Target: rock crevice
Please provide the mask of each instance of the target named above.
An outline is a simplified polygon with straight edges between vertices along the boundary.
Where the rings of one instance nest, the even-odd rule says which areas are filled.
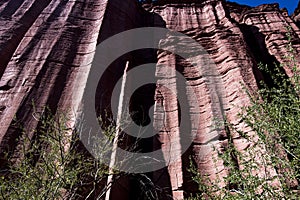
[[[210,59],[215,65],[215,69],[203,67],[201,73],[190,63],[178,56],[166,51],[145,49],[127,53],[116,60],[108,68],[99,82],[96,97],[101,103],[95,106],[98,113],[105,113],[111,102],[111,96],[115,85],[122,75],[126,61],[130,61],[130,68],[150,62],[156,62],[157,86],[162,83],[178,91],[177,76],[169,73],[169,67],[181,73],[193,90],[192,92],[187,86],[184,90],[186,96],[187,110],[192,113],[199,108],[200,118],[197,129],[192,133],[186,133],[180,126],[181,106],[177,103],[179,97],[159,87],[148,87],[145,94],[140,90],[133,102],[149,102],[145,107],[150,108],[155,100],[153,123],[159,125],[165,116],[165,130],[159,133],[155,141],[146,141],[143,150],[161,148],[163,153],[170,150],[168,145],[174,145],[174,154],[179,152],[183,155],[180,159],[163,169],[154,172],[149,175],[154,183],[162,188],[166,188],[164,199],[171,197],[175,199],[182,199],[197,191],[196,185],[191,184],[191,175],[187,170],[191,156],[199,172],[221,187],[228,186],[224,179],[229,172],[219,155],[230,140],[241,153],[245,153],[247,148],[253,145],[235,133],[229,133],[225,126],[215,128],[215,119],[225,119],[233,125],[235,129],[245,132],[250,136],[257,138],[256,134],[243,123],[237,115],[242,108],[250,104],[250,99],[243,87],[250,91],[255,91],[260,87],[259,82],[264,79],[270,86],[274,84],[271,79],[258,69],[258,62],[266,63],[271,70],[275,63],[286,63],[287,59],[289,39],[286,33],[290,33],[292,46],[297,54],[295,58],[300,68],[300,28],[300,4],[293,15],[289,16],[286,10],[280,10],[278,4],[266,4],[254,8],[220,0],[163,0],[138,2],[134,0],[76,0],[72,1],[36,0],[6,0],[0,2],[0,124],[0,161],[4,163],[4,153],[8,151],[16,154],[22,132],[13,125],[17,122],[33,137],[40,124],[39,118],[32,116],[41,116],[47,106],[54,114],[64,110],[72,110],[70,127],[74,126],[75,116],[78,111],[97,44],[114,35],[123,31],[141,27],[161,27],[180,32],[192,38],[206,50]],[[122,192],[112,192],[111,199],[129,199],[136,198],[133,192],[136,188],[127,180],[123,180]],[[189,134],[197,134],[187,152],[181,152],[182,138]],[[275,176],[277,172],[275,168],[264,166],[257,176]],[[166,37],[157,42],[157,46],[175,39]],[[285,66],[283,73],[287,76],[292,76],[292,70]],[[193,57],[195,62],[201,60],[201,54]],[[197,103],[191,97],[193,91],[197,97]],[[257,152],[264,153],[263,145]],[[236,160],[237,167],[244,167]],[[121,191],[117,186],[112,190]],[[146,113],[138,114],[134,116],[142,116]],[[131,43],[124,40],[124,44]],[[139,110],[137,106],[131,108]],[[194,116],[190,116],[192,123]]]

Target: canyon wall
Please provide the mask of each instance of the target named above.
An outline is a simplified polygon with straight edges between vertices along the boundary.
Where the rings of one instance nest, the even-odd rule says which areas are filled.
[[[76,110],[80,102],[89,68],[92,62],[95,49],[107,2],[102,0],[96,1],[37,1],[28,0],[24,1],[2,1],[0,10],[1,26],[1,54],[0,75],[1,79],[0,84],[0,105],[1,109],[0,116],[0,146],[1,152],[10,151],[14,151],[18,145],[17,139],[21,136],[22,132],[27,132],[31,138],[39,123],[39,118],[44,113],[47,106],[54,114],[57,110],[67,110],[72,109]],[[71,98],[74,93],[78,93],[78,99]],[[80,83],[78,88],[74,88],[75,82]],[[15,127],[16,121],[20,122]]]
[[[153,2],[138,2],[134,0],[76,0],[72,1],[36,0],[5,0],[0,2],[0,138],[1,166],[5,164],[4,153],[9,152],[18,156],[19,139],[25,132],[32,138],[39,127],[40,118],[46,111],[46,106],[54,114],[65,110],[70,116],[70,129],[74,125],[97,45],[106,39],[123,31],[141,27],[160,27],[180,32],[197,41],[207,52],[216,68],[210,69],[208,77],[200,73],[190,63],[170,52],[149,49],[127,53],[110,65],[101,79],[96,98],[102,105],[95,105],[98,113],[104,113],[110,105],[111,95],[115,85],[122,75],[126,61],[130,61],[130,68],[150,62],[157,62],[155,73],[158,79],[157,87],[146,88],[137,96],[138,102],[147,104],[147,109],[154,104],[153,125],[161,124],[162,114],[165,118],[165,129],[160,131],[149,147],[148,140],[141,144],[142,150],[160,147],[165,154],[169,149],[169,144],[174,145],[173,154],[182,154],[181,158],[164,168],[148,174],[151,179],[158,187],[163,188],[164,198],[182,199],[197,191],[188,171],[190,156],[200,172],[221,187],[227,186],[223,179],[228,174],[228,170],[217,153],[222,152],[231,137],[236,148],[243,153],[248,147],[253,145],[234,132],[227,133],[226,127],[215,127],[216,119],[227,119],[236,128],[256,138],[256,134],[247,127],[238,117],[241,108],[250,104],[250,100],[243,87],[251,92],[258,89],[260,80],[264,80],[272,86],[272,80],[258,69],[258,63],[265,63],[271,68],[277,63],[285,63],[289,41],[286,33],[290,32],[292,46],[296,53],[296,59],[300,68],[300,53],[299,7],[291,17],[276,4],[262,5],[254,8],[220,0],[160,0]],[[179,98],[158,87],[161,82],[176,90],[177,76],[168,74],[166,66],[179,71],[191,86],[197,98],[197,103],[190,98],[192,92],[186,87],[186,99],[188,112],[193,113],[195,106],[199,111],[198,129],[193,132],[196,136],[186,152],[181,152],[181,140],[190,134],[180,127],[181,106],[177,102]],[[137,198],[134,193],[135,187],[129,180],[120,180],[121,187],[114,187],[111,199],[130,199]],[[278,173],[274,167],[262,167],[257,176],[274,176]],[[283,72],[290,77],[293,72],[286,66]],[[172,40],[167,36],[156,43]],[[264,152],[264,146],[257,150],[259,160],[259,154]],[[198,61],[200,55],[194,55],[194,62]],[[130,41],[124,41],[123,45],[130,44]],[[191,51],[186,49],[184,53]]]

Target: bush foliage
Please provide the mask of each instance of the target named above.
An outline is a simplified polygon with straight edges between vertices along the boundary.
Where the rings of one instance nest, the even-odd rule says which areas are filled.
[[[243,121],[254,131],[258,134],[259,140],[249,136],[245,133],[235,129],[231,123],[224,122],[230,132],[238,132],[240,136],[255,144],[246,149],[247,157],[236,149],[233,143],[233,139],[228,132],[228,146],[226,150],[220,154],[229,172],[225,180],[228,186],[225,188],[219,188],[213,183],[209,184],[204,184],[206,178],[199,174],[196,168],[192,164],[190,170],[194,175],[194,180],[199,186],[199,194],[194,199],[260,199],[299,199],[300,162],[300,72],[295,57],[295,52],[292,46],[292,37],[288,32],[287,36],[289,42],[287,46],[289,51],[286,57],[287,62],[280,65],[275,65],[275,69],[270,70],[270,66],[260,64],[259,69],[263,71],[274,81],[272,88],[262,81],[262,87],[257,92],[253,93],[247,92],[251,100],[251,105],[243,109],[239,115]],[[277,173],[272,175],[266,172],[267,176],[263,177],[259,177],[253,172],[261,170],[263,164],[266,170],[269,167],[275,169]],[[293,74],[290,78],[282,73],[285,69],[289,69]],[[239,166],[243,166],[243,168],[237,166],[237,160]],[[261,152],[256,151],[261,148]]]

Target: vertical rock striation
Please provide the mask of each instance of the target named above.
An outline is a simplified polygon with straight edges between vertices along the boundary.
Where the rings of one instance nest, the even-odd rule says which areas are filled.
[[[45,0],[41,1],[29,0],[24,1],[8,1],[1,6],[0,18],[2,23],[1,28],[0,53],[1,57],[0,72],[0,105],[1,109],[0,116],[0,148],[2,153],[8,149],[13,150],[18,146],[16,141],[21,135],[21,130],[12,125],[17,121],[31,137],[39,122],[39,118],[45,111],[46,106],[54,113],[59,110],[69,110],[73,118],[81,99],[87,75],[92,62],[95,49],[107,2],[102,0],[96,1],[53,1]],[[77,93],[78,99],[71,98]],[[76,82],[78,88],[73,88]]]
[[[285,63],[289,40],[286,34],[290,32],[292,46],[297,54],[295,58],[300,68],[300,32],[299,28],[300,16],[299,6],[291,18],[285,10],[280,10],[278,4],[262,5],[254,8],[220,0],[160,0],[153,2],[138,3],[134,0],[76,0],[72,1],[36,0],[2,0],[0,5],[0,142],[1,162],[5,160],[3,154],[8,151],[17,153],[21,132],[13,123],[20,123],[31,138],[39,125],[40,117],[47,107],[54,113],[67,110],[70,115],[70,127],[74,126],[74,122],[85,86],[97,44],[113,35],[129,29],[141,27],[163,27],[180,32],[192,38],[206,50],[215,68],[202,67],[201,72],[182,58],[169,52],[148,50],[132,52],[122,56],[112,64],[101,79],[96,97],[102,103],[95,108],[102,114],[110,104],[111,93],[122,74],[126,61],[130,60],[131,68],[152,61],[157,62],[156,73],[158,80],[156,90],[144,95],[155,100],[154,117],[154,125],[160,124],[165,120],[164,129],[158,135],[158,140],[153,142],[166,154],[171,144],[174,154],[179,152],[182,157],[161,170],[155,171],[149,175],[154,183],[166,190],[167,195],[175,199],[182,199],[197,190],[191,183],[190,175],[187,170],[191,155],[200,173],[206,176],[220,187],[228,186],[224,179],[229,172],[218,154],[223,152],[229,140],[232,140],[236,148],[247,156],[246,149],[254,144],[246,141],[236,132],[230,132],[223,126],[216,126],[216,120],[228,120],[236,130],[245,132],[257,140],[256,133],[244,124],[237,115],[243,107],[249,105],[250,100],[243,87],[251,92],[258,89],[260,80],[271,81],[257,67],[259,62],[267,63],[271,67],[276,63]],[[195,132],[196,136],[187,152],[182,152],[181,140],[188,135],[180,126],[181,111],[177,96],[159,87],[160,82],[177,91],[178,87],[176,74],[169,74],[169,68],[179,71],[191,86],[197,97],[197,102],[193,101],[190,90],[186,88],[187,109],[193,114],[195,107],[199,110],[200,118],[198,128]],[[111,199],[131,199],[134,188],[127,179],[122,181],[123,187],[114,189],[120,192],[112,192]],[[261,177],[273,177],[278,173],[275,168],[262,165],[260,171],[254,173]],[[263,145],[257,148],[257,161],[265,151]],[[292,70],[285,66],[284,73],[288,76],[292,75]],[[196,62],[201,60],[201,55],[196,55],[192,58]],[[170,41],[172,38],[165,37],[158,44]],[[237,159],[237,167],[244,168]],[[185,53],[189,52],[194,46],[190,46]],[[123,41],[127,44],[131,41]],[[189,117],[193,122],[193,116]]]

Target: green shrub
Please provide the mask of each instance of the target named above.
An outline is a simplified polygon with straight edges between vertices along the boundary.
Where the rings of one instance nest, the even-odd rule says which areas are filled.
[[[105,180],[108,171],[107,167],[102,164],[98,161],[94,159],[86,152],[81,151],[81,146],[78,135],[67,127],[68,118],[63,115],[56,117],[50,115],[41,117],[41,125],[35,133],[37,137],[33,138],[28,137],[26,132],[23,132],[20,144],[22,147],[19,154],[25,156],[16,158],[12,157],[8,158],[8,168],[2,171],[0,181],[0,199],[20,199],[25,200],[34,199],[38,200],[43,199],[86,199],[95,193],[96,187],[104,188]]]
[[[300,163],[300,84],[300,72],[296,65],[295,54],[291,41],[291,35],[287,34],[289,41],[288,48],[289,52],[286,56],[287,62],[283,65],[275,65],[272,74],[266,65],[260,64],[259,68],[271,77],[274,82],[275,87],[269,87],[264,82],[260,83],[263,87],[253,94],[248,93],[251,100],[251,105],[245,108],[239,115],[243,121],[257,133],[259,137],[258,141],[244,133],[235,129],[230,123],[225,122],[225,125],[228,129],[228,145],[224,152],[219,154],[222,159],[229,172],[225,180],[227,184],[227,188],[217,188],[212,182],[209,187],[203,182],[204,177],[199,174],[196,168],[192,166],[190,170],[194,175],[194,180],[199,186],[199,194],[194,199],[280,199],[299,199]],[[254,143],[254,145],[246,148],[247,156],[238,151],[235,147],[229,132],[238,132],[240,136]],[[252,172],[259,171],[262,164],[267,169],[269,167],[276,169],[277,175],[269,175],[265,177],[259,177]],[[281,72],[285,69],[289,69],[293,72],[293,76],[288,78]],[[243,166],[242,169],[236,165],[238,160],[238,165]],[[263,161],[263,163],[259,163],[258,160]],[[261,152],[256,151],[261,148]],[[256,156],[260,156],[259,160]]]

